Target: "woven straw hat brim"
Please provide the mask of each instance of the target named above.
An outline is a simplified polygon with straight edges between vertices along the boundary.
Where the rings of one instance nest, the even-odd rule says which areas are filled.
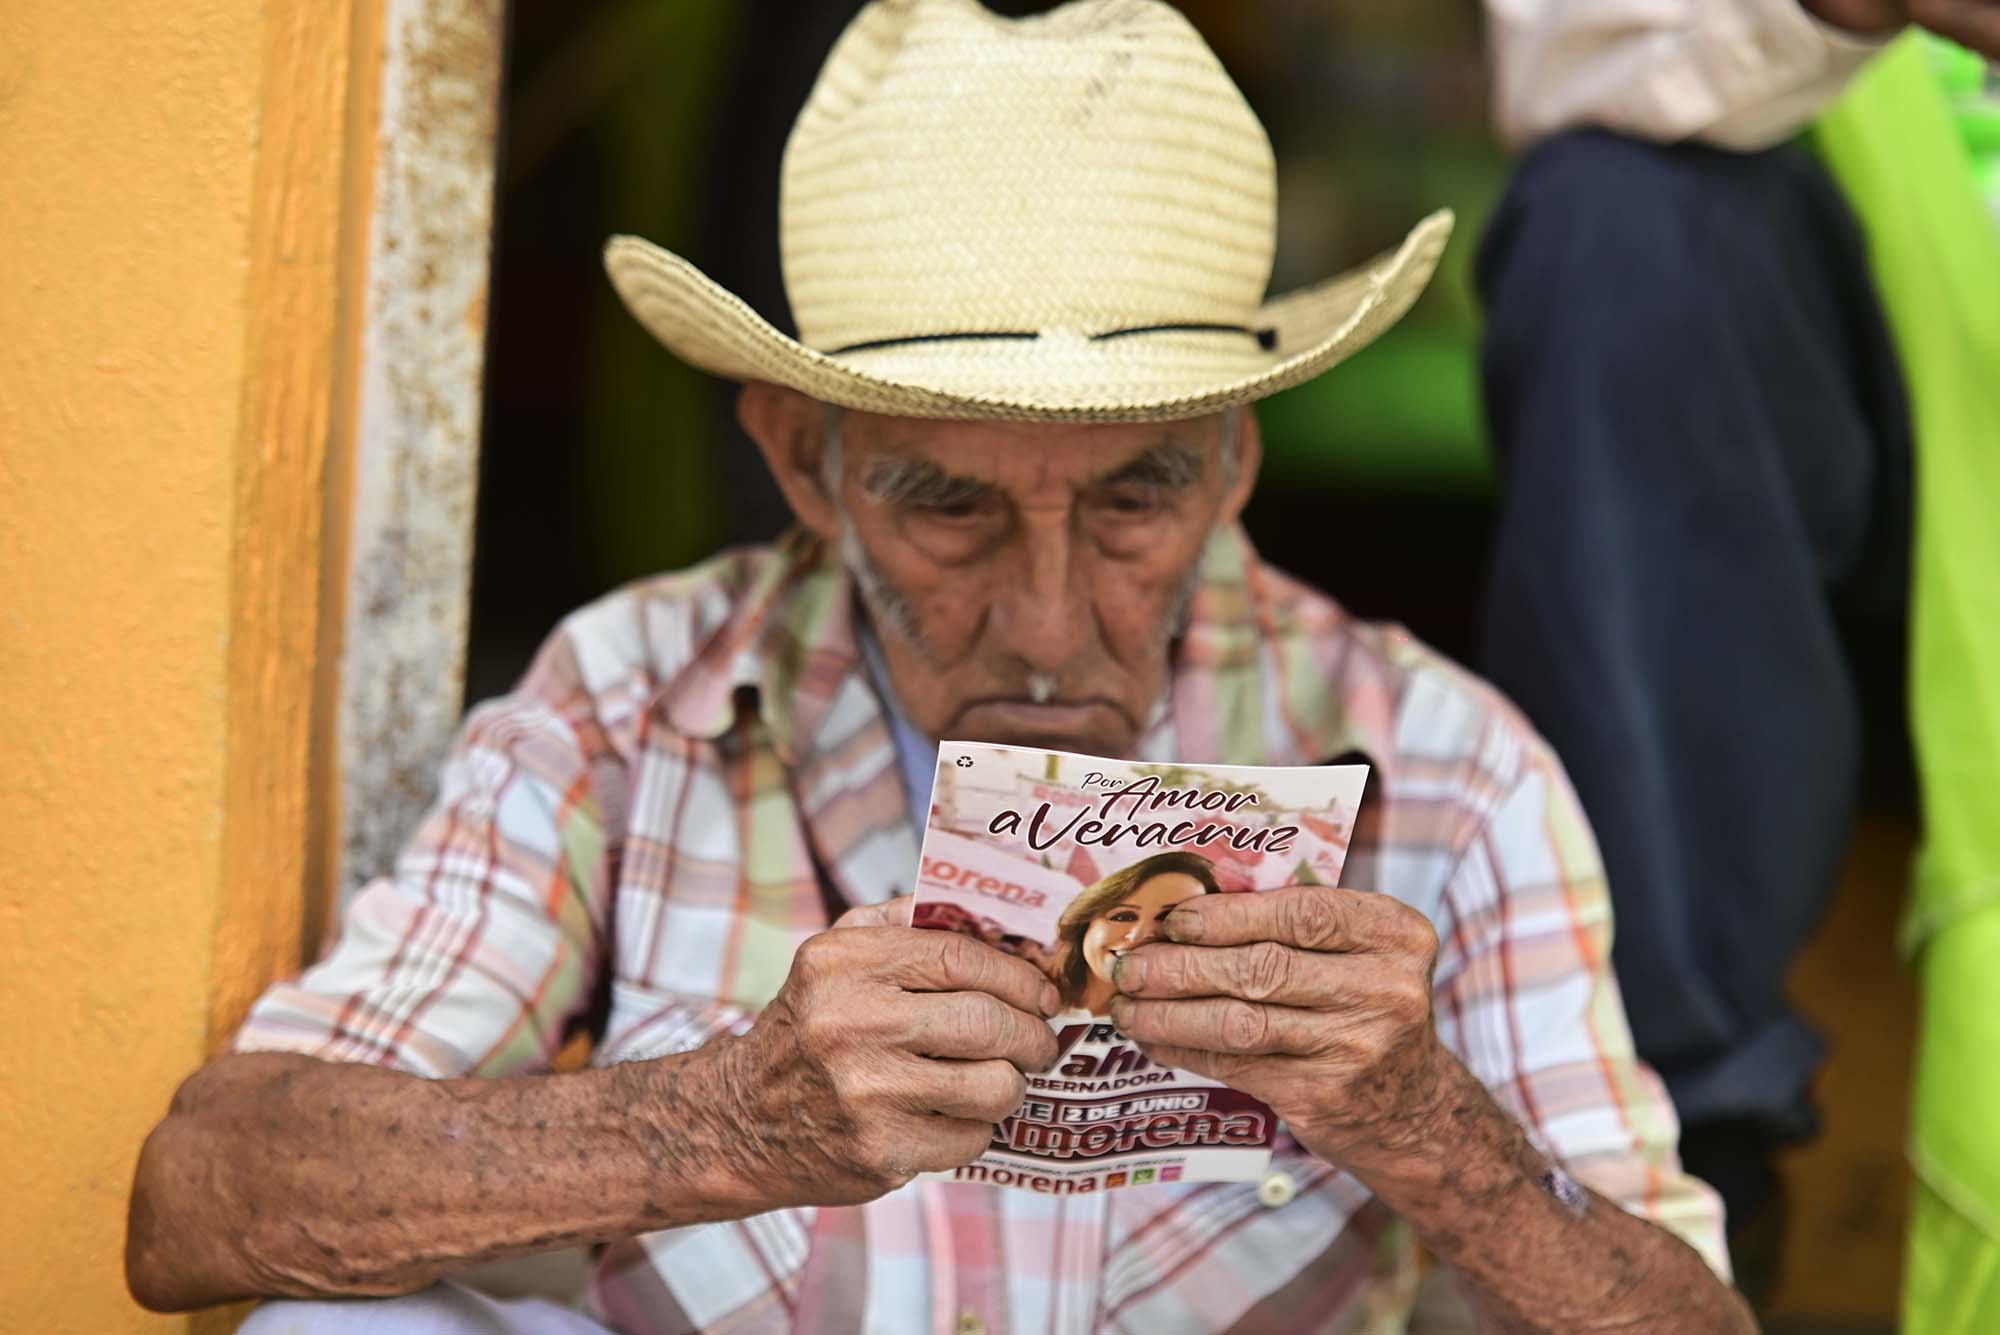
[[[829,355],[788,337],[682,257],[635,236],[614,236],[605,247],[605,269],[630,311],[662,344],[685,362],[729,380],[780,383],[825,403],[892,416],[1012,421],[1149,422],[1195,417],[1256,400],[1317,376],[1367,345],[1403,315],[1425,289],[1452,230],[1453,215],[1442,209],[1418,222],[1399,247],[1329,280],[1268,300],[1257,310],[1253,328],[1275,331],[1269,352],[1244,333],[1172,331],[1098,340],[1085,331],[1048,330],[1028,339],[945,338]]]

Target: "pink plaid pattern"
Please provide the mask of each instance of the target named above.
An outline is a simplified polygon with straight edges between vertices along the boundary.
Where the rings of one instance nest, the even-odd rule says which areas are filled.
[[[539,1070],[574,1025],[599,1026],[598,1064],[670,1054],[747,1027],[784,980],[794,949],[848,903],[875,902],[909,888],[918,850],[884,713],[861,666],[848,582],[821,546],[799,536],[623,590],[569,617],[512,695],[472,711],[434,806],[394,871],[358,895],[321,963],[263,996],[236,1039],[239,1050],[282,1049],[442,1076]],[[1146,760],[1304,765],[1359,750],[1375,765],[1347,865],[1347,884],[1395,896],[1431,917],[1443,942],[1436,983],[1440,1036],[1578,1179],[1675,1231],[1723,1269],[1720,1209],[1711,1192],[1678,1170],[1672,1108],[1658,1080],[1636,1062],[1609,962],[1610,910],[1594,842],[1556,759],[1502,698],[1396,629],[1354,621],[1325,597],[1260,564],[1239,530],[1211,542],[1169,695],[1139,747]],[[992,1332],[1399,1331],[1415,1284],[1412,1238],[1353,1178],[1294,1152],[1276,1159],[1297,1190],[1285,1205],[1263,1205],[1254,1184],[1167,1185],[1059,1199],[966,1184],[917,1183],[865,1207],[793,1211],[636,1237],[602,1249],[591,1288],[592,1311],[621,1332],[935,1331],[971,1312]]]

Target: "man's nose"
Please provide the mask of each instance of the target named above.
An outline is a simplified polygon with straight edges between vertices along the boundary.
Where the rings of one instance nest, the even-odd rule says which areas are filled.
[[[1053,522],[1024,526],[1013,572],[1005,587],[995,591],[995,621],[1005,649],[1039,670],[1055,672],[1076,658],[1092,634],[1092,613],[1085,574],[1080,567],[1079,553],[1065,523]]]

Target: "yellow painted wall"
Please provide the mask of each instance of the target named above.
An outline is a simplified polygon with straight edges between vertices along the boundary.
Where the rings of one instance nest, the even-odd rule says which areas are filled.
[[[353,6],[280,0],[0,0],[0,507],[0,1010],[7,1036],[0,1048],[0,1330],[100,1333],[187,1325],[143,1314],[124,1293],[122,1250],[127,1191],[138,1147],[176,1085],[220,1041],[265,978],[297,962],[311,832],[322,806],[308,779],[321,603],[327,446],[341,417],[343,241]]]

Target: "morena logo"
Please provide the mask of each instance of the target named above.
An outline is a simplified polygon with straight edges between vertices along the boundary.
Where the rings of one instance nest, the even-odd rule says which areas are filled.
[[[932,881],[971,890],[976,893],[1026,907],[1043,907],[1047,902],[1044,892],[992,876],[971,867],[962,867],[948,858],[938,857],[925,860],[922,867],[923,876]]]

